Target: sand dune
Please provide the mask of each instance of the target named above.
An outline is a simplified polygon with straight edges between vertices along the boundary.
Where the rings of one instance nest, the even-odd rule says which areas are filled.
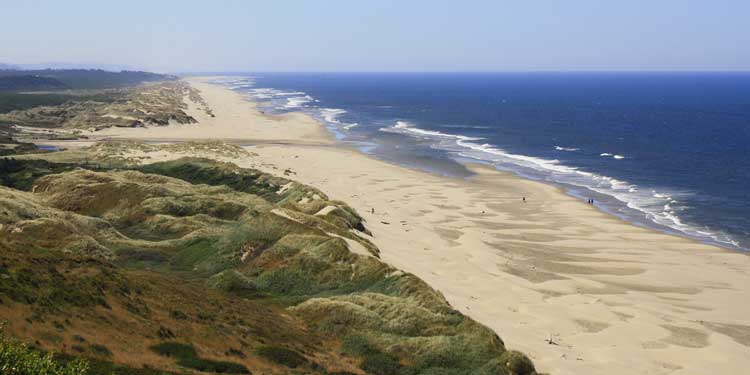
[[[629,224],[564,194],[560,189],[477,165],[468,165],[477,175],[467,180],[441,177],[385,163],[335,144],[322,126],[305,115],[266,116],[235,93],[199,79],[191,79],[216,114],[215,119],[196,109],[190,111],[199,124],[142,129],[110,129],[92,136],[160,140],[223,139],[249,144],[256,156],[228,160],[292,178],[324,190],[333,198],[345,201],[364,215],[386,262],[417,275],[445,294],[454,307],[494,329],[510,348],[528,353],[540,371],[558,374],[682,374],[744,373],[750,365],[750,260],[747,256]],[[162,154],[153,156],[154,161],[181,156]]]

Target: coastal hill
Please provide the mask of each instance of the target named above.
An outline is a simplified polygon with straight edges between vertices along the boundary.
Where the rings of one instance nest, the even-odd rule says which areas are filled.
[[[0,91],[20,91],[53,90],[62,90],[69,89],[69,86],[54,78],[31,75],[21,75],[17,76],[0,76]]]
[[[217,160],[233,157],[253,158],[251,151],[218,141],[160,144],[123,141],[97,143],[89,147],[46,153],[28,153],[0,158],[0,314],[6,320],[0,356],[18,368],[33,365],[36,357],[17,353],[54,353],[50,360],[60,365],[83,358],[90,374],[274,373],[335,374],[536,374],[532,361],[519,352],[509,350],[495,332],[455,310],[440,293],[415,276],[384,263],[363,218],[346,203],[330,199],[323,191],[287,178]],[[89,98],[7,112],[4,121],[23,124],[21,136],[54,138],[118,125],[103,120],[128,113],[137,121],[166,119],[166,123],[148,122],[152,126],[189,124],[189,118],[175,118],[188,98],[208,116],[214,116],[199,94],[178,82],[169,80],[126,88],[118,99],[94,105]],[[140,155],[181,154],[181,159],[153,162]]]
[[[104,89],[131,86],[147,82],[161,81],[169,79],[176,79],[172,76],[142,71],[125,71],[115,72],[96,69],[57,69],[23,70],[10,69],[4,70],[0,69],[0,78],[30,76],[47,78],[56,80],[64,84],[67,88],[74,89]]]
[[[81,130],[96,130],[115,126],[130,127],[149,125],[166,125],[171,122],[183,124],[196,122],[185,113],[186,107],[182,100],[183,95],[195,97],[196,92],[173,76],[144,72],[131,71],[113,72],[98,70],[54,70],[48,69],[35,71],[23,70],[0,70],[0,155],[36,149],[28,141],[36,139],[72,139],[80,137]]]

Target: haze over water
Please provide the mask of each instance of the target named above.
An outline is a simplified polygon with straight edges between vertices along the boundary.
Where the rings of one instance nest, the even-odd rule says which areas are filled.
[[[510,73],[434,74],[390,73],[270,73],[245,75],[228,83],[272,112],[304,111],[326,122],[344,142],[351,142],[382,158],[443,173],[461,175],[463,170],[451,160],[484,162],[525,176],[562,185],[581,198],[594,198],[601,208],[632,221],[731,248],[750,249],[750,172],[750,74],[738,73]]]

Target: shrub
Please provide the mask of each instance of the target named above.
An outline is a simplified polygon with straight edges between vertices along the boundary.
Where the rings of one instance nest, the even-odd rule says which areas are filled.
[[[230,362],[209,360],[195,357],[197,358],[185,358],[177,360],[177,364],[183,367],[189,368],[204,372],[217,373],[246,374],[251,372],[243,365]]]
[[[298,353],[292,350],[286,348],[273,346],[264,346],[257,349],[256,353],[269,361],[283,365],[287,367],[294,368],[308,363],[307,359]]]
[[[157,334],[160,338],[165,339],[175,338],[176,336],[170,329],[162,326],[160,326],[159,331],[158,329]]]
[[[88,367],[87,363],[79,360],[73,361],[64,365],[55,361],[51,353],[44,356],[33,350],[26,345],[15,340],[6,338],[1,329],[0,331],[0,373],[4,375],[83,375],[87,373]]]
[[[139,368],[131,367],[119,364],[116,364],[108,360],[105,360],[92,358],[87,360],[88,368],[87,375],[170,375],[184,375],[170,371],[154,369],[145,364]],[[61,363],[67,363],[75,360],[75,357],[61,353],[55,355],[55,359]]]
[[[521,353],[516,351],[505,351],[500,357],[500,361],[509,375],[532,375],[536,373],[535,368],[531,360]]]
[[[364,337],[360,335],[349,335],[344,338],[343,343],[343,347],[344,352],[348,354],[360,356],[370,354],[377,352],[377,349],[373,347],[371,343]]]
[[[234,357],[244,358],[246,357],[243,351],[239,350],[241,349],[230,348],[226,353],[227,355],[236,356]]]
[[[251,372],[243,365],[224,361],[217,361],[200,358],[192,345],[173,342],[164,342],[150,347],[150,349],[160,355],[177,359],[177,364],[180,366],[193,369],[204,372],[221,373],[234,373],[247,374]]]
[[[92,344],[90,347],[92,353],[93,353],[100,356],[108,357],[112,356],[112,352],[105,346],[100,344]]]
[[[177,320],[187,320],[188,318],[188,316],[183,312],[179,310],[171,310],[170,313],[170,317]]]
[[[185,358],[196,357],[197,353],[193,346],[191,345],[174,342],[162,342],[164,343],[157,344],[150,347],[151,350],[158,354],[166,357],[181,358]]]
[[[392,357],[383,353],[372,353],[365,356],[360,368],[366,372],[376,375],[388,375],[397,374],[402,368],[400,364]]]

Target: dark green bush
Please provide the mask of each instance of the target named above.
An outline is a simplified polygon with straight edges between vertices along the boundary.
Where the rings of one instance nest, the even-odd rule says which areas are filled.
[[[108,357],[112,356],[112,352],[105,346],[100,344],[92,344],[90,347],[92,353],[93,353],[100,356]]]
[[[157,334],[160,338],[164,339],[168,339],[175,338],[176,336],[170,329],[162,326],[161,325],[158,331],[157,330]]]
[[[391,375],[399,373],[402,369],[402,366],[392,357],[383,353],[373,353],[365,356],[360,368],[370,374],[379,375]]]
[[[204,372],[215,373],[244,374],[248,374],[251,372],[243,365],[230,362],[209,360],[195,357],[197,358],[183,358],[178,360],[177,364],[183,367],[189,368]]]
[[[345,353],[352,355],[361,356],[371,354],[378,352],[366,338],[360,335],[349,335],[344,338],[342,348]]]
[[[183,367],[194,369],[199,371],[217,373],[247,374],[251,372],[243,365],[224,361],[217,361],[200,358],[196,350],[192,345],[173,342],[164,342],[150,347],[150,349],[160,355],[177,359],[177,364]]]
[[[535,368],[530,359],[520,352],[514,351],[505,351],[500,357],[500,361],[509,375],[532,375],[536,373]]]
[[[256,352],[259,355],[272,362],[280,364],[291,368],[295,368],[308,363],[307,359],[298,353],[292,350],[286,348],[273,346],[264,346],[257,349]]]
[[[242,350],[233,348],[231,348],[227,350],[226,354],[240,358],[245,358],[246,356]]]
[[[188,344],[184,344],[175,342],[162,342],[164,343],[157,344],[150,347],[151,350],[158,354],[166,357],[181,358],[189,358],[196,357],[197,353],[193,346]]]
[[[170,317],[177,320],[187,320],[188,318],[188,316],[183,312],[179,310],[173,310],[171,311],[170,312]]]
[[[174,372],[154,369],[144,365],[140,368],[136,368],[123,365],[116,364],[108,360],[104,360],[92,358],[87,360],[88,368],[86,375],[183,375]],[[60,353],[55,355],[55,360],[61,363],[68,363],[76,360],[76,357]]]

